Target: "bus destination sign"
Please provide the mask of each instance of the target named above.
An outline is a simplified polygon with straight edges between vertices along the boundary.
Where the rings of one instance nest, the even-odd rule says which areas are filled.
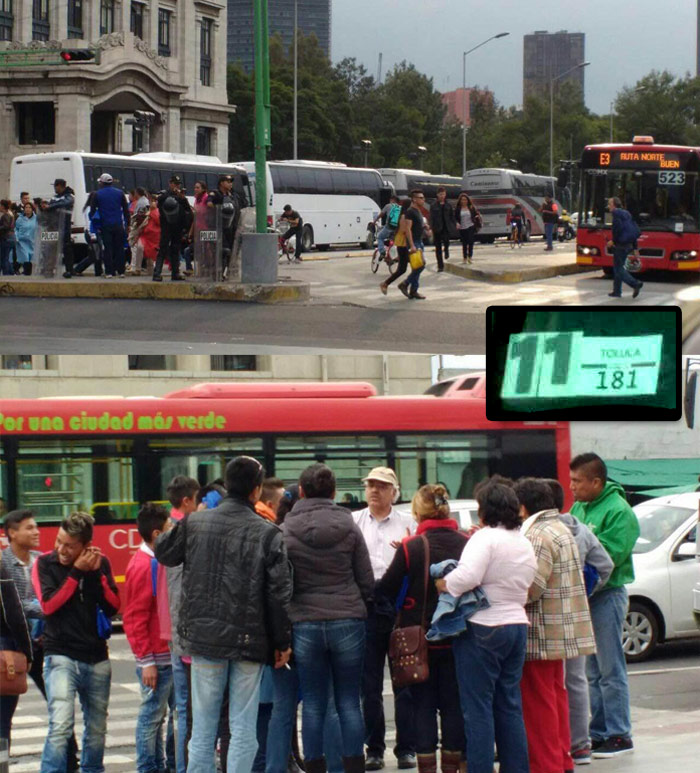
[[[681,169],[681,154],[657,151],[626,150],[613,152],[607,151],[597,152],[599,167],[623,167],[665,169]]]

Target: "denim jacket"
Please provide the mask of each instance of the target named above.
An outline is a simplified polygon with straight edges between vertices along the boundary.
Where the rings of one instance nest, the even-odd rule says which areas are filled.
[[[425,637],[429,641],[436,641],[456,636],[465,631],[467,621],[475,612],[490,606],[487,598],[480,586],[461,595],[457,598],[446,592],[440,594],[437,607],[433,616],[430,628]],[[442,578],[457,566],[458,561],[451,559],[436,564],[432,564],[430,568],[431,578]]]

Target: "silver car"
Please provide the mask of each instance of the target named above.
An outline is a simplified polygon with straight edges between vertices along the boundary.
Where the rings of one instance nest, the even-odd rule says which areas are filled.
[[[623,632],[623,643],[628,663],[641,661],[650,657],[659,644],[672,639],[700,636],[693,614],[693,588],[698,579],[698,565],[696,561],[696,544],[700,493],[686,493],[652,499],[634,507],[640,526],[640,536],[632,553],[636,580],[628,586],[630,604]]]

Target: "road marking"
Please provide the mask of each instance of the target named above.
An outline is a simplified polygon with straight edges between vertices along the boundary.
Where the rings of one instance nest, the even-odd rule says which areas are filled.
[[[693,671],[700,670],[700,666],[688,666],[686,667],[659,669],[651,669],[640,671],[628,671],[629,676],[636,675],[652,675],[676,672]]]

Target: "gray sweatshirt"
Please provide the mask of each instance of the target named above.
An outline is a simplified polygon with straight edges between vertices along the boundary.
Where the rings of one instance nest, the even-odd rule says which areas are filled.
[[[594,593],[603,588],[607,582],[614,568],[614,564],[610,556],[597,538],[590,529],[573,515],[569,513],[560,513],[559,518],[570,530],[578,548],[581,564],[590,564],[597,570],[600,578],[593,592]]]

